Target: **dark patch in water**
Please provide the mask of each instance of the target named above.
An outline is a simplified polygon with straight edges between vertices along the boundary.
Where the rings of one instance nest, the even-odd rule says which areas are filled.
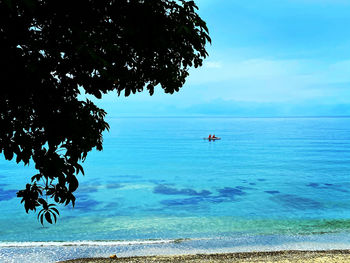
[[[198,196],[194,197],[179,199],[175,199],[165,200],[161,201],[161,205],[162,204],[169,207],[174,206],[190,206],[188,205],[194,206],[192,205],[197,205],[204,202],[211,203],[215,203],[232,202],[232,197],[230,197],[230,199],[222,197],[222,196]]]
[[[249,185],[256,185],[256,183],[249,183]]]
[[[281,192],[274,190],[270,190],[272,191],[263,191],[270,194],[277,194]]]
[[[161,186],[163,187],[158,186],[154,192],[169,195],[188,195],[193,196],[188,198],[174,199],[165,200],[161,201],[161,204],[168,207],[175,206],[179,206],[177,207],[183,206],[184,208],[190,206],[195,206],[205,202],[208,203],[216,203],[231,202],[235,201],[235,197],[244,195],[247,193],[241,190],[244,189],[254,189],[249,187],[238,187],[234,188],[228,187],[216,190],[220,193],[214,196],[211,192],[204,190],[200,192],[196,192],[195,190],[191,189],[182,189],[180,190],[166,186]]]
[[[185,188],[187,189],[178,189],[164,185],[159,185],[154,188],[153,192],[157,194],[170,195],[179,195],[198,196],[207,196],[211,195],[211,192],[207,190],[203,190],[200,192],[198,192],[193,189]]]
[[[317,183],[309,183],[307,186],[314,188],[319,188],[319,184]]]
[[[82,199],[86,200],[90,198],[88,193],[81,193],[77,191],[76,193],[75,191],[75,197],[76,195],[77,199]]]
[[[228,187],[226,187],[222,189],[218,189],[219,194],[220,193],[219,197],[223,197],[234,198],[236,196],[241,196],[246,194],[246,192],[245,192],[240,189]]]
[[[105,205],[104,204],[104,209],[113,209],[111,208],[115,209],[119,207],[119,204],[117,203],[109,203]]]
[[[6,201],[12,199],[16,197],[16,193],[19,191],[16,190],[11,190],[13,189],[7,190],[6,190],[2,188],[0,188],[0,201]]]
[[[142,176],[132,175],[117,175],[116,174],[115,179],[111,180],[107,180],[106,179],[105,184],[109,185],[108,184],[125,183],[133,183],[138,182],[142,182],[146,181],[142,179]]]
[[[282,204],[284,206],[288,208],[300,210],[311,209],[320,209],[324,206],[321,203],[308,198],[302,197],[296,196],[298,195],[288,194],[279,194],[269,198],[272,200]]]
[[[256,179],[259,181],[266,181],[266,179]]]
[[[97,201],[92,199],[88,199],[84,200],[80,199],[77,199],[76,203],[74,208],[82,211],[87,212],[96,210],[96,206],[97,206],[101,203]]]
[[[156,184],[162,184],[166,183],[166,180],[161,180],[163,179],[159,180],[149,180],[149,182]]]
[[[142,176],[138,175],[117,175],[117,177],[126,178],[142,178]]]
[[[341,192],[348,192],[348,190],[344,189],[342,189],[342,186],[338,186],[333,184],[323,183],[323,185],[321,185],[317,183],[310,183],[305,186],[311,187],[317,189],[322,189],[333,190]]]
[[[89,193],[93,193],[98,192],[98,187],[96,186],[91,186],[81,189],[84,191],[82,192]]]
[[[93,193],[97,192],[100,185],[98,184],[82,184],[84,185],[80,185],[77,191],[79,193]]]
[[[175,206],[192,205],[196,205],[200,203],[200,202],[204,200],[200,197],[193,197],[189,198],[181,199],[165,200],[161,201],[161,204],[168,206]]]
[[[207,198],[207,202],[208,201],[211,203],[220,203],[227,202],[231,202],[233,201],[230,197],[229,201],[227,198],[224,198],[220,196],[214,196]]]
[[[256,188],[241,186],[236,186],[236,189],[245,190],[253,190]]]
[[[106,186],[107,189],[117,189],[122,188],[122,185],[119,183],[108,183]]]

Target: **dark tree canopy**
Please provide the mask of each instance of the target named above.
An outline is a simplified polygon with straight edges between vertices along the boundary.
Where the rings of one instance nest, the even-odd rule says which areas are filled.
[[[128,96],[146,88],[152,96],[155,86],[159,86],[167,93],[173,93],[182,87],[188,74],[189,66],[199,67],[207,55],[205,44],[210,41],[206,24],[197,13],[194,1],[176,0],[38,0],[0,0],[0,81],[1,85],[0,104],[0,150],[7,160],[15,159],[17,163],[22,162],[27,165],[31,160],[38,172],[17,196],[22,198],[26,212],[40,208],[39,219],[52,223],[58,213],[53,204],[49,205],[46,200],[66,205],[75,202],[74,193],[78,186],[77,176],[79,172],[84,173],[81,164],[92,149],[102,150],[102,132],[110,128],[104,119],[106,113],[88,100],[84,101],[78,99],[81,90],[98,98],[104,93],[111,91]]]

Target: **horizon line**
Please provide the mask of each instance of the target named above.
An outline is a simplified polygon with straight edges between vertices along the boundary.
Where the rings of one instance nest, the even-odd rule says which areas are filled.
[[[279,115],[273,116],[245,116],[223,115],[130,115],[112,116],[108,116],[108,113],[106,117],[107,118],[259,118],[263,119],[268,118],[350,118],[350,115],[323,115],[297,116],[277,116]]]

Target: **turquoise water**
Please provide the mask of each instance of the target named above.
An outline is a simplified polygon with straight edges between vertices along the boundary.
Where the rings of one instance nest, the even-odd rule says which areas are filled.
[[[4,256],[23,249],[23,242],[46,242],[51,241],[68,242],[69,247],[89,241],[138,241],[136,248],[129,254],[137,254],[142,246],[144,252],[152,246],[170,247],[175,251],[183,251],[186,247],[207,248],[246,248],[267,245],[280,245],[310,242],[350,245],[350,118],[129,118],[109,119],[111,131],[104,136],[104,152],[92,152],[85,163],[85,177],[80,176],[80,186],[78,190],[76,208],[62,207],[60,219],[56,225],[41,227],[33,214],[27,215],[15,194],[35,172],[31,167],[25,167],[0,159],[0,258],[4,257],[9,262],[15,262]],[[121,252],[122,243],[103,244],[93,243],[98,249],[94,255],[104,255],[106,248],[118,246]],[[202,139],[212,132],[223,139],[212,143]],[[80,245],[75,254],[70,251],[65,258],[92,255],[83,253]],[[28,247],[37,249],[37,243],[29,243]],[[139,240],[152,240],[150,244],[144,244]],[[187,239],[183,242],[171,242],[176,239]],[[44,253],[49,261],[55,258]]]

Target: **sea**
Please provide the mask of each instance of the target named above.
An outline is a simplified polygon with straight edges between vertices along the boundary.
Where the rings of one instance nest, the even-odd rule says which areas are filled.
[[[271,118],[193,117],[124,117],[120,118],[109,118],[110,130],[104,134],[104,148],[102,152],[92,151],[84,163],[85,176],[79,175],[80,184],[76,194],[76,206],[59,206],[60,214],[57,224],[39,223],[34,212],[26,213],[16,194],[36,172],[32,163],[28,166],[0,158],[0,262],[44,263],[83,257],[107,257],[112,254],[119,256],[239,252],[244,251],[262,251],[292,249],[350,249],[350,118],[343,117]],[[204,140],[210,133],[222,138],[216,141]]]

